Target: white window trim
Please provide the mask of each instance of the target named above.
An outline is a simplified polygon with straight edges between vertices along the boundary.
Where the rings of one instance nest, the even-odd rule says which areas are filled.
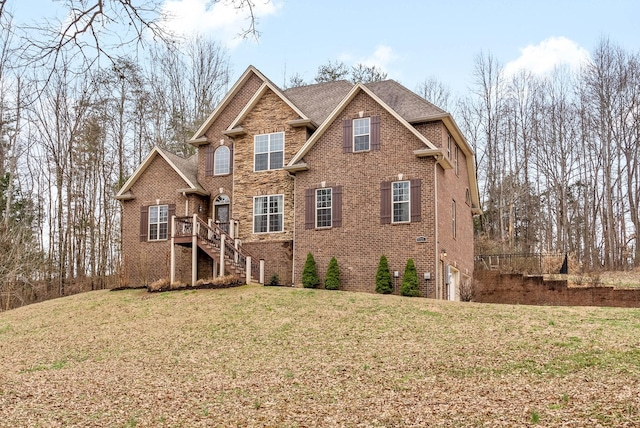
[[[273,194],[271,195],[262,195],[253,197],[253,208],[252,206],[253,214],[253,221],[252,230],[253,234],[259,234],[280,233],[284,232],[284,225],[285,217],[284,219],[285,203],[284,194]],[[269,198],[278,196],[282,198],[282,211],[278,213],[271,213],[267,212],[267,231],[263,232],[256,232],[256,225],[255,200],[258,198],[267,198],[267,208],[269,203]],[[269,216],[278,214],[282,216],[282,230],[274,231],[269,231]],[[259,215],[264,215],[263,213]]]
[[[399,181],[395,181],[391,183],[391,224],[396,224],[411,223],[411,184],[410,180],[403,180]],[[407,183],[408,189],[407,195],[408,197],[407,201],[403,201],[395,202],[394,199],[394,183]],[[395,221],[394,206],[396,203],[401,204],[407,204],[408,208],[408,220]]]
[[[371,120],[370,116],[365,118],[361,118],[353,119],[352,124],[352,151],[355,153],[366,152],[371,151]],[[361,120],[365,120],[368,122],[368,126],[369,132],[365,134],[356,134],[356,129],[355,122]],[[356,136],[363,136],[368,135],[368,142],[367,149],[361,150],[356,150]]]
[[[214,152],[213,166],[214,170],[214,176],[230,175],[231,164],[232,160],[231,159],[231,152],[229,147],[221,145]],[[217,164],[218,158],[218,152],[225,147],[228,155],[228,162],[226,166],[226,171],[224,172],[219,172],[218,169],[218,162]]]
[[[284,155],[285,153],[285,133],[282,131],[278,132],[263,134],[259,134],[254,136],[254,144],[253,155],[254,159],[253,172],[260,172],[280,170],[284,167],[285,163]],[[271,153],[272,155],[271,146],[271,135],[282,134],[282,167],[278,168],[270,168],[271,164]],[[256,138],[264,135],[268,136],[268,151],[264,152],[256,153]],[[267,169],[256,170],[256,154],[264,154],[265,152],[267,155]]]
[[[148,211],[148,222],[147,241],[166,241],[169,237],[169,231],[168,204],[162,204],[160,205],[155,205],[149,206]],[[164,238],[160,238],[160,225],[165,224],[167,225],[167,236]],[[154,222],[152,223],[151,218],[153,208],[158,208],[158,222]],[[160,221],[160,212],[163,207],[165,207],[167,215],[167,221]],[[157,225],[157,230],[156,237],[152,238],[151,233],[151,225]]]
[[[315,190],[315,229],[322,229],[331,228],[333,224],[333,188],[329,187],[325,187],[323,188],[319,188]],[[329,207],[318,208],[318,191],[330,190],[330,203]],[[330,219],[330,224],[327,226],[318,226],[318,210],[320,209],[329,211]]]

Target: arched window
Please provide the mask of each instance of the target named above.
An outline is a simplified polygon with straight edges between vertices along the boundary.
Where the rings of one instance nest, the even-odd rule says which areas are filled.
[[[221,146],[216,149],[214,157],[214,175],[222,175],[230,173],[230,151],[229,147],[225,146]]]

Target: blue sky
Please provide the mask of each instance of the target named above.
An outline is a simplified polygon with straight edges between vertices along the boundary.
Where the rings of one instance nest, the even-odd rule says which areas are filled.
[[[579,64],[604,36],[632,52],[640,52],[640,0],[537,0],[533,1],[503,0],[451,0],[447,1],[413,0],[378,1],[342,0],[274,0],[266,5],[260,0],[255,0],[258,29],[262,33],[259,40],[241,40],[235,36],[246,23],[234,10],[224,5],[224,1],[213,4],[210,0],[165,0],[165,9],[175,17],[170,28],[182,32],[198,31],[216,38],[228,47],[235,78],[252,63],[279,86],[292,75],[298,73],[307,81],[312,81],[319,65],[338,60],[348,65],[363,63],[380,67],[391,77],[413,90],[425,79],[434,77],[449,86],[455,94],[465,94],[473,80],[474,57],[482,52],[491,54],[510,70],[521,67],[542,73],[559,63]],[[51,9],[51,0],[9,0],[20,13],[18,19],[40,18]]]

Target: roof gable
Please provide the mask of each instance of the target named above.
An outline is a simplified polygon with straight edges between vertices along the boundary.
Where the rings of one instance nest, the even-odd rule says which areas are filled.
[[[269,81],[262,73],[253,66],[249,66],[229,91],[207,119],[203,123],[193,136],[190,141],[192,144],[197,143],[197,140],[203,138],[206,132],[242,88],[244,85],[251,77],[256,76],[264,82]]]
[[[278,87],[268,80],[266,80],[259,89],[232,122],[227,129],[227,132],[237,127],[255,106],[268,90],[270,90],[274,93],[298,115],[302,119],[311,119],[305,114],[290,100],[283,93]]]
[[[364,92],[403,125],[421,141],[425,144],[426,148],[434,150],[439,149],[429,141],[425,136],[420,133],[404,118],[381,99],[370,89],[365,85],[358,83],[351,90],[334,109],[332,112],[307,142],[303,146],[300,150],[291,160],[287,166],[292,166],[300,161],[304,156],[322,136],[339,115],[359,93]]]
[[[197,156],[195,155],[187,159],[181,157],[168,151],[155,146],[146,158],[127,181],[116,195],[114,199],[125,200],[129,200],[136,197],[130,193],[131,187],[135,184],[156,157],[159,156],[166,161],[169,166],[183,179],[187,187],[183,189],[175,189],[178,191],[203,195],[209,194],[200,185],[197,181]]]

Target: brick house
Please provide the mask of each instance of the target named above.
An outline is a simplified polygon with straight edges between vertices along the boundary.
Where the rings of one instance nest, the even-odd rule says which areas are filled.
[[[163,277],[188,282],[232,272],[263,282],[276,274],[280,283],[299,286],[307,253],[314,255],[322,281],[331,256],[337,258],[341,273],[341,289],[374,292],[378,260],[385,254],[399,290],[406,261],[413,258],[421,280],[421,294],[428,297],[457,299],[460,284],[471,279],[473,268],[473,215],[480,214],[474,155],[451,116],[393,80],[360,85],[337,81],[281,90],[251,65],[189,142],[197,148],[197,154],[186,160],[156,146],[115,197],[123,204],[123,256],[126,275],[131,283],[147,283]]]

